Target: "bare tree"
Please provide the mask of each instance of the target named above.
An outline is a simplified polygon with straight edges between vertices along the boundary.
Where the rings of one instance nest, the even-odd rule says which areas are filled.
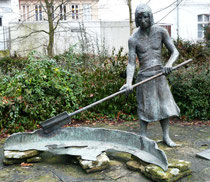
[[[47,15],[47,19],[49,28],[47,33],[49,37],[47,48],[47,50],[48,56],[52,57],[53,56],[54,38],[55,31],[57,28],[59,24],[60,20],[62,20],[63,19],[62,14],[55,16],[54,12],[58,9],[62,9],[62,7],[66,4],[68,0],[60,0],[55,2],[54,0],[43,0],[45,1],[40,0],[40,4],[41,4],[44,10],[44,11]],[[44,2],[44,5],[41,3]]]
[[[47,53],[49,57],[51,57],[55,54],[53,52],[54,44],[54,40],[55,32],[59,25],[60,21],[66,18],[67,14],[66,9],[63,7],[70,1],[68,0],[37,0],[36,2],[41,9],[35,10],[37,9],[33,9],[33,13],[35,11],[37,11],[38,14],[40,10],[43,14],[44,20],[48,22],[48,30],[31,30],[31,32],[29,35],[29,36],[36,33],[43,32],[47,34],[48,36]],[[28,0],[23,0],[24,4],[30,3],[32,1]],[[28,27],[29,29],[31,28],[29,27]],[[35,16],[37,15],[32,15]],[[68,13],[70,13],[69,11]],[[27,35],[26,37],[28,37]]]
[[[23,4],[24,8],[23,13],[22,19],[23,17],[23,21],[34,17],[35,19],[39,19],[40,13],[40,12],[43,13],[42,18],[42,20],[44,20],[48,22],[48,30],[42,30],[44,29],[38,30],[34,30],[25,24],[21,24],[28,28],[31,32],[29,34],[22,37],[20,38],[26,38],[34,34],[42,32],[46,33],[48,35],[47,52],[48,56],[52,57],[54,53],[53,54],[54,46],[54,40],[55,34],[57,31],[57,29],[60,25],[62,28],[60,21],[65,20],[67,20],[67,17],[71,15],[73,19],[77,20],[79,16],[83,17],[83,6],[80,10],[78,5],[74,5],[74,8],[68,10],[69,5],[71,2],[71,0],[20,0],[22,6]],[[33,4],[35,8],[30,12],[25,12],[27,11],[26,7],[31,4]],[[92,5],[88,8],[90,8],[95,6],[98,2],[98,0],[92,0],[90,4]],[[33,13],[32,17],[28,17],[27,13]],[[82,0],[81,1],[77,0],[77,4],[81,4]]]

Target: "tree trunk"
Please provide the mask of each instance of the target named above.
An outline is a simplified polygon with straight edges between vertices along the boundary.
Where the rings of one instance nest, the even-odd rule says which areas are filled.
[[[45,0],[45,2],[47,13],[48,18],[49,32],[48,36],[49,36],[48,44],[47,49],[48,56],[51,57],[54,55],[53,49],[54,47],[54,33],[55,33],[53,21],[53,11],[52,13],[53,9],[52,11],[53,4],[53,0],[51,0],[51,2],[48,1],[50,0]]]
[[[132,6],[131,1],[133,0],[127,0],[127,4],[129,9],[129,18],[130,32],[130,36],[133,32],[133,26],[132,13]]]
[[[53,21],[48,21],[49,25],[49,40],[47,48],[48,56],[51,57],[54,55],[53,49],[54,47],[54,32]]]

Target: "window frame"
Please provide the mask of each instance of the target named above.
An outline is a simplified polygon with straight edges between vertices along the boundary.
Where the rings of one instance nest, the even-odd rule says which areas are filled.
[[[204,36],[205,31],[205,27],[208,26],[209,22],[210,24],[210,14],[198,14],[197,17],[197,38],[200,39],[204,39],[205,35]],[[206,21],[205,18],[205,17],[208,17]]]
[[[35,4],[35,21],[43,21],[43,17],[42,6],[37,4],[36,6]]]
[[[72,4],[70,5],[71,7],[71,13],[72,11],[71,16],[72,20],[78,20],[79,18],[79,4]]]
[[[92,20],[92,13],[91,4],[90,3],[86,3],[82,5],[83,7],[83,20]]]
[[[60,20],[65,21],[67,20],[67,16],[66,5],[64,4],[65,5],[60,5],[60,9],[59,7],[60,11],[59,13],[60,15]]]

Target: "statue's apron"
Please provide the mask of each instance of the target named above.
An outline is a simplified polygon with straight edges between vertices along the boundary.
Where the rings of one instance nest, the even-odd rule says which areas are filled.
[[[168,118],[174,116],[179,116],[180,111],[177,105],[174,100],[173,96],[170,90],[167,79],[164,75],[161,76],[156,78],[152,80],[137,87],[137,93],[136,91],[138,106],[137,112],[138,112],[139,119],[143,120],[147,122],[157,121]],[[155,65],[152,65],[139,71],[138,74],[137,78],[137,82],[139,82],[147,78],[155,75],[163,71],[163,67],[161,62]]]

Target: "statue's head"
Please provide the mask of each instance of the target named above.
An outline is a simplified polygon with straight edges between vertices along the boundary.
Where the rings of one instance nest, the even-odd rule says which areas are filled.
[[[144,27],[143,28],[144,24],[143,22],[142,24],[141,18],[142,16],[146,18],[146,16],[148,20],[145,21],[148,21],[149,25],[150,26],[154,24],[154,21],[152,11],[150,7],[148,5],[144,4],[139,4],[136,9],[135,14],[135,19],[136,27],[142,26],[143,29]]]

